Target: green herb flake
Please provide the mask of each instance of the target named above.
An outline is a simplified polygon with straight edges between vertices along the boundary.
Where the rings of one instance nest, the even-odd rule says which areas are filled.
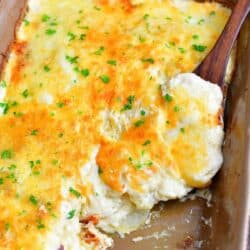
[[[23,20],[25,26],[28,26],[30,23],[31,22],[26,19]]]
[[[0,185],[3,185],[4,183],[4,182],[3,178],[0,178]]]
[[[152,143],[151,142],[150,140],[146,140],[146,141],[141,145],[146,146]]]
[[[10,150],[5,150],[1,152],[1,159],[8,160],[6,159],[11,159],[13,155],[13,152]]]
[[[0,87],[2,88],[6,88],[7,86],[7,85],[6,81],[2,80],[1,82],[0,80]]]
[[[70,32],[67,33],[68,39],[70,41],[75,40],[76,36],[74,33]]]
[[[26,98],[29,96],[29,92],[27,88],[26,90],[23,91],[22,94],[23,97]]]
[[[180,128],[180,132],[183,133],[185,133],[185,128]]]
[[[29,161],[30,167],[31,169],[35,167],[35,165],[34,161]]]
[[[32,130],[31,133],[32,136],[36,136],[38,134],[38,130],[36,129],[34,130]]]
[[[9,223],[5,223],[5,229],[7,232],[10,228],[10,224]]]
[[[0,103],[0,108],[2,108],[3,112],[3,114],[7,114],[7,113],[9,109],[10,108],[9,103]]]
[[[137,127],[137,128],[142,126],[144,124],[144,120],[139,120],[134,123],[135,127]]]
[[[37,225],[37,228],[40,230],[45,228],[45,226],[40,220]]]
[[[173,101],[173,97],[167,93],[164,97],[164,99],[168,102],[172,102]]]
[[[186,50],[184,48],[180,47],[178,49],[180,53],[184,54],[185,52],[186,54]]]
[[[66,105],[64,103],[60,102],[56,104],[58,108],[62,108]]]
[[[199,20],[198,23],[200,25],[204,23],[205,22],[205,18],[204,20],[203,18]]]
[[[198,40],[199,38],[200,37],[196,34],[195,34],[191,37],[195,40]]]
[[[11,171],[13,171],[17,168],[16,165],[12,164],[7,168]]]
[[[135,96],[131,96],[133,95],[129,96],[127,99],[127,102],[121,110],[121,112],[128,110],[131,110],[134,102],[135,100]]]
[[[69,210],[67,217],[67,219],[71,219],[75,216],[76,210],[75,209],[70,211]]]
[[[174,108],[174,112],[179,112],[180,111],[180,107],[179,106],[175,106]]]
[[[33,205],[37,205],[38,204],[38,200],[37,199],[34,195],[30,195],[29,200]]]
[[[108,60],[107,63],[111,65],[116,66],[117,64],[118,63],[114,60]]]
[[[80,34],[79,40],[83,40],[81,41],[85,40],[86,36],[86,34]]]
[[[211,11],[209,14],[209,16],[215,16],[216,14],[216,12],[215,11]]]
[[[45,13],[42,17],[42,22],[46,22],[50,20],[50,16],[49,16],[46,14]]]
[[[90,73],[89,70],[90,69],[85,68],[87,69],[82,69],[80,72],[83,77],[88,77]]]
[[[75,196],[75,197],[80,198],[81,196],[81,194],[76,190],[71,187],[69,188],[69,192]]]
[[[46,34],[50,36],[55,34],[56,32],[56,30],[54,29],[47,29],[45,32]]]
[[[94,9],[98,11],[102,10],[101,9],[100,7],[96,6],[94,6]]]
[[[193,44],[192,47],[193,49],[199,52],[204,52],[207,48],[208,47],[203,45],[197,44]]]
[[[19,117],[18,118],[23,116],[24,114],[21,112],[13,112],[13,114],[15,117]]]
[[[45,65],[43,69],[44,69],[45,72],[49,72],[51,70],[49,66],[47,65]]]
[[[147,59],[141,59],[141,60],[143,63],[147,63],[154,64],[155,60],[154,62],[154,59],[150,58],[145,58]]]
[[[109,76],[105,75],[101,75],[103,76],[100,76],[100,81],[101,79],[104,84],[108,84],[110,81],[110,80]]]
[[[149,14],[145,14],[143,17],[144,20],[147,20],[148,19],[150,15]]]
[[[58,136],[60,138],[62,138],[64,134],[63,133],[59,133]]]
[[[102,45],[98,50],[93,53],[96,55],[101,55],[105,49]]]
[[[78,63],[78,59],[79,57],[78,56],[72,57],[68,55],[66,55],[65,58],[70,64],[73,64]]]
[[[140,111],[141,116],[145,116],[146,112],[143,110]]]
[[[103,171],[99,166],[98,168],[98,173],[99,175],[103,173]]]

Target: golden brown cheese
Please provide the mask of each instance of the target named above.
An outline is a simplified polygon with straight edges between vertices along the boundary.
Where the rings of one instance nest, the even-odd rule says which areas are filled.
[[[178,97],[179,103],[167,103],[159,90],[160,78],[149,73],[156,68],[165,73],[165,78],[169,78],[180,72],[191,72],[211,49],[228,19],[230,11],[215,3],[199,3],[190,1],[181,4],[176,1],[141,1],[136,5],[127,0],[114,1],[98,0],[89,1],[75,0],[71,1],[63,0],[30,0],[30,8],[18,33],[16,41],[12,48],[10,59],[6,66],[1,84],[7,90],[5,99],[1,101],[2,114],[0,124],[0,249],[43,249],[45,242],[43,236],[53,227],[60,207],[62,180],[79,176],[79,170],[88,161],[93,148],[97,145],[101,145],[97,158],[101,175],[106,184],[118,192],[123,192],[120,180],[121,169],[124,164],[130,165],[128,172],[132,175],[131,184],[136,190],[140,190],[138,179],[147,177],[147,173],[139,170],[142,163],[154,172],[156,163],[174,168],[190,186],[197,187],[201,185],[188,178],[185,171],[195,171],[203,167],[203,160],[195,158],[195,149],[188,144],[189,138],[184,134],[169,148],[160,141],[157,133],[156,116],[141,114],[141,118],[133,120],[130,128],[122,134],[119,140],[111,140],[102,135],[99,128],[103,125],[100,113],[106,109],[118,112],[128,112],[138,101],[146,109],[153,105],[164,112],[167,124],[165,130],[175,126],[180,114],[175,105],[181,105],[185,108],[185,103],[181,103],[182,97]],[[193,169],[186,170],[183,156],[188,153],[196,162]],[[141,163],[135,163],[134,159],[140,160],[141,152],[145,147],[151,159]],[[89,188],[78,182],[76,189],[84,196]],[[208,120],[203,124],[218,124],[216,120]],[[194,138],[201,147],[200,138]]]

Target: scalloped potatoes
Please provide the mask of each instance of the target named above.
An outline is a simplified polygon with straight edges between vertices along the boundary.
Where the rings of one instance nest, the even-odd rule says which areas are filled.
[[[231,12],[217,3],[198,3],[191,1],[103,1],[29,0],[29,9],[19,30],[1,81],[0,90],[1,103],[0,142],[0,200],[0,210],[0,249],[60,249],[104,249],[112,245],[112,239],[99,232],[98,228],[108,232],[128,233],[144,223],[150,210],[158,201],[181,198],[193,188],[207,186],[222,163],[221,148],[223,137],[223,127],[220,121],[222,94],[217,86],[204,81],[193,74],[178,74],[192,71],[211,49],[223,28]]]

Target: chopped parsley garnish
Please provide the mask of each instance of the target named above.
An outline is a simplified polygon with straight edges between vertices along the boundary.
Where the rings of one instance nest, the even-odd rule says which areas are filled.
[[[38,200],[37,199],[34,195],[30,195],[29,200],[33,205],[37,205],[38,204]]]
[[[24,114],[21,112],[13,112],[13,115],[16,117],[22,117]]]
[[[181,52],[180,53],[184,54],[186,51],[184,48],[180,47],[177,49]]]
[[[144,43],[146,40],[146,38],[145,38],[140,35],[139,37],[139,41],[142,43]]]
[[[114,60],[108,60],[107,63],[111,65],[116,66],[117,64],[118,63]]]
[[[87,77],[88,77],[90,73],[89,70],[90,69],[85,68],[87,69],[82,69],[80,73],[81,73],[82,76]]]
[[[142,62],[147,63],[154,64],[155,60],[154,62],[154,59],[150,58],[144,58],[146,59],[142,59],[141,58]]]
[[[24,19],[23,21],[25,26],[27,26],[31,23],[26,19]]]
[[[37,225],[37,227],[40,231],[40,229],[44,229],[45,227],[45,226],[40,220]]]
[[[168,102],[172,102],[173,101],[173,97],[167,93],[164,97],[164,99]]]
[[[107,84],[111,81],[110,80],[109,76],[105,75],[101,75],[103,76],[100,76],[100,80],[101,79],[103,83]]]
[[[93,53],[96,55],[101,55],[105,49],[102,45],[98,50]]]
[[[69,63],[74,64],[78,62],[78,58],[80,57],[77,56],[73,57],[66,55],[65,58]]]
[[[0,108],[4,109],[3,110],[3,114],[7,114],[7,113],[9,109],[9,104],[7,103],[0,103]]]
[[[207,46],[202,45],[198,44],[193,44],[192,47],[193,49],[199,52],[204,52],[206,50]]]
[[[54,35],[56,32],[56,30],[54,29],[48,29],[44,32],[48,35]]]
[[[76,190],[71,187],[69,188],[69,192],[75,196],[75,197],[80,198],[81,196],[81,194]]]
[[[94,9],[98,11],[102,10],[101,9],[100,7],[96,6],[94,6]]]
[[[11,171],[12,171],[16,169],[16,165],[12,164],[7,168]]]
[[[24,98],[27,98],[29,96],[29,92],[27,88],[26,90],[23,91],[22,94]]]
[[[6,150],[2,151],[1,155],[1,159],[11,159],[13,155],[13,152],[10,150]]]
[[[171,42],[168,42],[165,44],[167,48],[171,48],[175,46],[176,45],[175,42],[169,41]]]
[[[62,138],[64,134],[63,133],[59,133],[58,136],[60,138]]]
[[[3,178],[0,178],[0,185],[3,185],[4,183],[4,182]]]
[[[175,106],[174,108],[174,112],[179,112],[180,111],[180,107],[179,106]]]
[[[214,11],[212,11],[208,14],[211,16],[215,16],[216,14],[216,12]]]
[[[140,127],[144,124],[144,120],[139,120],[134,123],[135,127]]]
[[[35,165],[34,161],[29,161],[30,167],[31,169],[35,167]]]
[[[199,36],[195,34],[191,37],[195,40],[198,40],[199,38]]]
[[[31,133],[32,136],[36,136],[38,134],[38,130],[36,129],[37,130],[32,130]]]
[[[75,216],[76,210],[75,209],[70,211],[69,212],[67,216],[67,219],[71,219]]]
[[[135,96],[130,96],[127,98],[127,102],[121,110],[122,111],[131,110],[134,102],[135,100]]]
[[[1,82],[0,80],[0,87],[2,88],[6,88],[7,86],[6,81],[2,80]]]
[[[76,36],[74,33],[70,32],[67,33],[67,34],[69,41],[75,40]]]
[[[185,133],[185,128],[180,128],[180,131],[183,133]]]
[[[143,110],[140,111],[141,116],[145,116],[146,112]]]
[[[86,34],[80,34],[79,40],[84,40],[86,38]]]
[[[144,167],[149,167],[153,165],[153,162],[151,161],[146,161],[148,162],[140,163],[135,164],[135,168],[138,169],[138,170],[143,168]]]
[[[10,228],[10,225],[11,224],[7,223],[5,225],[5,229],[7,232]]]
[[[99,166],[98,168],[98,174],[102,174],[103,172],[103,171]]]
[[[198,23],[200,25],[204,23],[205,22],[205,18],[204,20],[203,18],[199,20]]]
[[[146,141],[141,145],[146,146],[152,143],[151,142],[150,140],[146,140]]]
[[[145,14],[143,17],[144,20],[147,20],[148,19],[150,15],[149,14]]]
[[[49,66],[47,65],[44,66],[44,71],[47,72],[49,72],[51,70]]]
[[[50,20],[50,16],[49,16],[46,14],[45,13],[42,17],[42,22],[46,22]]]
[[[65,104],[61,102],[60,102],[55,105],[58,105],[56,106],[60,108],[64,107]]]

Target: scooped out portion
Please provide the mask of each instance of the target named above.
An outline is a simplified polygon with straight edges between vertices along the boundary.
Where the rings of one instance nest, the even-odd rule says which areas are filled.
[[[16,40],[12,45],[9,58],[3,70],[0,86],[0,249],[72,250],[89,249],[106,249],[112,245],[111,233],[125,234],[135,230],[146,221],[153,206],[159,202],[183,197],[193,189],[207,186],[222,164],[221,146],[223,139],[222,104],[222,92],[218,86],[203,80],[190,72],[200,63],[214,45],[230,14],[229,10],[216,3],[200,3],[193,1],[168,0],[164,1],[143,0],[137,1],[29,0],[27,13],[17,33]]]

